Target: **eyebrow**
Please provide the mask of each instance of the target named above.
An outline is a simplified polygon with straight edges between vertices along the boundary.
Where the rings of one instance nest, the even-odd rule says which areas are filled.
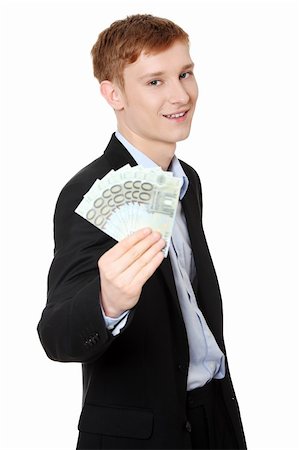
[[[145,74],[140,77],[139,76],[139,80],[142,80],[146,78],[153,78],[161,76],[165,74],[166,73],[162,71],[158,71],[158,72],[149,73]],[[194,63],[190,63],[185,65],[181,68],[180,73],[181,73],[187,70],[193,69],[194,67]]]

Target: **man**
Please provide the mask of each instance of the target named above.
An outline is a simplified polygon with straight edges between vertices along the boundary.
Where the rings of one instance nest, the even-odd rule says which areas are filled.
[[[68,182],[60,194],[55,211],[55,255],[49,274],[47,304],[38,327],[40,339],[48,356],[53,360],[82,362],[84,392],[77,449],[148,449],[193,448],[242,449],[246,448],[238,407],[229,374],[222,331],[222,305],[218,283],[202,227],[202,203],[200,182],[195,170],[175,157],[176,143],[189,135],[198,92],[186,33],[171,21],[147,15],[134,15],[114,23],[100,34],[92,50],[94,73],[100,84],[102,94],[117,116],[117,129],[102,156],[83,169]],[[161,253],[165,243],[157,231],[146,228],[138,231],[118,243],[74,212],[83,197],[97,178],[101,178],[112,169],[116,170],[127,164],[149,167],[159,166],[164,170],[169,170],[183,181],[168,258]]]

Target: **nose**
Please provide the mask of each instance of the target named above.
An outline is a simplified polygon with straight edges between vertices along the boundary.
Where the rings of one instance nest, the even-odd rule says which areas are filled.
[[[190,95],[188,93],[180,80],[177,80],[170,84],[169,89],[169,102],[172,104],[183,104],[183,105],[188,103],[190,99]]]

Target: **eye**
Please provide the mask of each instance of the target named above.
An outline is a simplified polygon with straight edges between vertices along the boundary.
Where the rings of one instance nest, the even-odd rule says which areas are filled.
[[[191,73],[193,72],[188,71],[190,72],[185,72],[181,73],[179,77],[181,78],[179,79],[186,79],[193,74]]]
[[[158,86],[162,83],[161,82],[160,80],[153,80],[147,83],[149,84],[147,85],[152,86]]]

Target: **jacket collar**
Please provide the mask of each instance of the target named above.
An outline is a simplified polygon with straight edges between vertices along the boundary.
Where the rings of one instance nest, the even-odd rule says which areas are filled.
[[[116,137],[114,132],[110,140],[104,153],[104,155],[107,159],[114,170],[117,170],[127,164],[133,166],[138,165],[134,159],[120,141]]]

